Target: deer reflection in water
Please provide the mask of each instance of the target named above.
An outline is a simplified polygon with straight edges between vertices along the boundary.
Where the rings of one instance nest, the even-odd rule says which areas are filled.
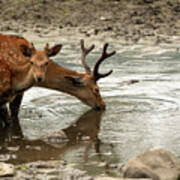
[[[15,164],[24,163],[41,160],[47,160],[58,159],[70,151],[80,148],[85,147],[84,156],[86,162],[88,158],[88,151],[94,144],[95,152],[100,154],[100,150],[99,150],[101,142],[99,138],[98,139],[98,134],[100,130],[100,125],[102,116],[105,111],[100,111],[90,110],[81,116],[75,123],[70,126],[44,138],[36,140],[28,140],[24,138],[21,128],[18,120],[12,126],[5,129],[0,129],[0,158],[7,156],[6,162],[14,163]],[[62,133],[68,141],[64,142],[62,140]],[[56,140],[53,143],[52,140]]]

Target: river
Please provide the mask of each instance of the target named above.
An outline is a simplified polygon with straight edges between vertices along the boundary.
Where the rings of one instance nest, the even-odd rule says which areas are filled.
[[[148,149],[154,147],[162,147],[173,152],[180,158],[180,86],[180,53],[176,47],[164,45],[147,47],[143,45],[126,46],[118,43],[110,43],[110,50],[116,50],[117,54],[106,60],[101,66],[100,71],[106,72],[113,68],[113,73],[109,76],[98,81],[101,91],[101,93],[107,105],[106,112],[95,112],[75,98],[69,95],[55,91],[38,88],[32,88],[26,92],[21,109],[20,116],[20,123],[23,134],[28,142],[33,142],[42,137],[60,130],[70,134],[70,143],[65,141],[55,143],[58,149],[54,150],[47,144],[41,146],[39,142],[40,148],[45,149],[46,153],[44,155],[48,159],[62,159],[71,165],[87,171],[89,175],[103,174],[118,175],[118,173],[107,169],[117,165],[125,163],[127,160]],[[62,66],[77,71],[84,71],[80,61],[80,46],[76,43],[65,42],[62,52],[53,60]],[[103,43],[98,42],[95,50],[86,58],[91,68],[100,55]],[[43,159],[39,154],[39,159],[33,159],[34,154],[30,147],[28,161],[33,161]],[[125,83],[130,80],[137,80],[140,82],[130,85]],[[86,141],[73,141],[80,137],[80,132]],[[26,158],[15,159],[20,163],[26,162]],[[43,42],[36,43],[41,47]],[[5,153],[1,149],[0,154]],[[11,157],[8,161],[12,161]]]

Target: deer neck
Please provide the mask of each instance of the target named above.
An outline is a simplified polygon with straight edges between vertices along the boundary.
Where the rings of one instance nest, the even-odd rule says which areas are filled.
[[[77,87],[74,87],[72,83],[66,80],[68,79],[64,78],[68,76],[79,77],[83,77],[84,75],[83,73],[79,73],[62,67],[55,63],[51,61],[49,64],[48,68],[46,72],[46,77],[44,82],[40,83],[39,83],[35,86],[42,87],[43,87],[59,91],[64,92],[70,94],[74,96],[76,96]]]
[[[34,82],[33,74],[32,69],[29,63],[30,62],[26,62],[26,63],[20,66],[16,67],[11,67],[12,73],[12,87],[15,92],[19,92],[23,91],[22,92],[26,90],[31,87],[32,87],[32,86]]]

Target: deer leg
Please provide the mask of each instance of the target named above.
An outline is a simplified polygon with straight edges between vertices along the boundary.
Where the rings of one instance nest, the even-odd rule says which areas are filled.
[[[22,94],[18,94],[15,98],[10,104],[9,106],[11,114],[12,121],[13,120],[17,120],[18,119],[18,115],[19,111],[23,96],[23,92]]]
[[[5,128],[6,127],[10,125],[9,119],[10,119],[8,112],[7,106],[5,105],[4,105],[0,107],[0,119],[4,124]]]

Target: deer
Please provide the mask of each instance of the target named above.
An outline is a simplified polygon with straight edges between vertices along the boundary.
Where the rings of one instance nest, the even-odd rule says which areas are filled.
[[[112,70],[106,73],[101,73],[99,72],[99,68],[102,62],[106,59],[112,56],[117,52],[114,51],[109,53],[107,52],[108,44],[104,44],[102,53],[98,60],[97,61],[94,66],[94,68],[92,71],[91,69],[86,62],[86,57],[95,47],[95,45],[91,45],[90,47],[86,48],[84,45],[84,40],[80,40],[81,50],[81,61],[83,66],[85,70],[85,73],[73,71],[69,69],[63,67],[54,62],[51,59],[47,68],[44,81],[39,82],[33,85],[36,87],[46,88],[59,91],[73,96],[77,98],[83,103],[89,106],[94,109],[98,110],[102,110],[105,109],[105,103],[101,95],[99,87],[97,83],[99,79],[104,78],[108,76],[112,73]],[[11,119],[18,119],[18,115],[20,108],[20,107],[24,93],[19,93],[11,102],[9,106],[9,107],[11,114]],[[23,41],[28,41],[24,39]]]
[[[37,83],[43,82],[45,79],[45,75],[50,61],[49,57],[55,56],[60,50],[62,46],[61,44],[56,45],[50,49],[48,43],[43,50],[36,50],[33,44],[26,43],[20,44],[20,46],[13,49],[8,47],[11,45],[8,45],[8,40],[12,40],[10,39],[15,37],[12,36],[4,35],[7,41],[0,41],[1,50],[0,51],[1,52],[4,50],[2,48],[4,45],[10,54],[0,53],[0,117],[6,126],[10,125],[9,124],[8,119],[8,111],[6,105],[7,103],[11,104],[16,97],[17,96],[25,91]],[[24,61],[19,64],[14,60],[19,61]]]

